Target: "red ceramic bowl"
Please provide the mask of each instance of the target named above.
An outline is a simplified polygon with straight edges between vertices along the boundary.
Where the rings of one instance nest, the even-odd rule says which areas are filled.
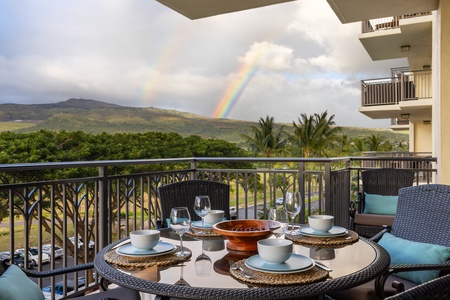
[[[267,220],[260,220],[252,219],[250,220],[233,220],[220,222],[213,225],[213,231],[224,236],[228,240],[227,247],[228,249],[238,251],[257,251],[257,241],[263,239],[270,237],[271,233],[269,229],[269,224]]]

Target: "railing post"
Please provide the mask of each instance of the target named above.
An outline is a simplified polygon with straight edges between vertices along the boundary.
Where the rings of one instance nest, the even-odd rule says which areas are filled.
[[[305,163],[303,162],[299,162],[298,167],[298,190],[303,198],[303,200],[304,200],[302,205],[301,210],[302,213],[300,213],[299,220],[300,224],[305,224],[306,199],[305,190]],[[308,213],[311,214],[311,212]]]
[[[196,173],[197,167],[197,162],[198,161],[195,160],[191,161],[191,168],[193,171],[191,173],[191,179],[192,179],[196,180],[197,178],[197,171]]]
[[[102,249],[110,243],[110,233],[108,229],[109,228],[108,223],[108,205],[109,193],[108,174],[108,170],[107,166],[99,166],[99,178],[100,176],[99,185],[99,201],[98,205],[99,215],[99,222],[98,224],[99,228],[98,233],[99,231],[99,235],[97,238],[99,245],[98,249]]]
[[[324,165],[325,169],[325,214],[332,214],[331,192],[331,164],[329,161],[324,163],[326,164]]]

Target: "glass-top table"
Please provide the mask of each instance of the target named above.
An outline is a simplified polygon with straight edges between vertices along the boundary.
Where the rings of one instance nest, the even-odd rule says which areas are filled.
[[[301,284],[279,285],[259,285],[251,284],[238,280],[229,273],[230,266],[234,263],[258,253],[252,253],[228,250],[226,246],[227,240],[220,237],[214,238],[210,237],[202,238],[183,235],[184,246],[192,251],[192,257],[187,261],[166,266],[154,266],[132,270],[128,268],[121,268],[111,264],[105,259],[105,254],[125,243],[130,241],[126,239],[113,243],[104,248],[96,255],[94,264],[99,275],[111,282],[129,288],[155,295],[184,298],[197,299],[268,299],[272,298],[285,299],[316,296],[353,287],[368,282],[384,272],[389,266],[390,258],[387,252],[375,243],[362,238],[353,244],[340,246],[332,248],[321,248],[294,244],[294,253],[309,257],[332,269],[327,278],[316,282]],[[195,260],[202,252],[211,259],[211,268],[208,276],[196,275]],[[161,240],[180,246],[179,236],[167,229],[161,229]]]

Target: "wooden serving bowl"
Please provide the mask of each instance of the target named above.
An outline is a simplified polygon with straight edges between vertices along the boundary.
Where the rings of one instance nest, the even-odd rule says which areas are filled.
[[[257,251],[257,241],[263,239],[270,237],[272,234],[269,229],[269,222],[266,220],[261,220],[251,219],[249,220],[232,220],[220,222],[213,225],[213,231],[224,236],[228,240],[227,247],[228,249],[238,251]]]

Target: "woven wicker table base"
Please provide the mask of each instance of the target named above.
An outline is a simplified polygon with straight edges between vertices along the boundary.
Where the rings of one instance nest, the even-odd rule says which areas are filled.
[[[306,236],[301,234],[297,235],[291,235],[286,232],[285,238],[291,240],[296,243],[307,246],[316,246],[329,247],[345,245],[352,244],[359,240],[359,236],[355,231],[348,230],[348,234],[342,236],[326,238],[324,237],[314,237]]]
[[[246,278],[241,270],[234,270],[230,268],[230,274],[237,279],[244,282],[253,284],[264,285],[280,285],[301,284],[310,283],[326,279],[328,276],[328,272],[322,269],[315,267],[307,271],[289,274],[277,274],[257,271],[249,268],[245,266],[245,260],[241,260],[237,262],[236,261],[235,265],[244,269],[246,273],[251,275],[253,278]]]
[[[163,255],[155,256],[137,257],[133,257],[121,255],[117,253],[115,249],[110,251],[106,253],[104,257],[106,261],[114,265],[124,268],[128,270],[138,270],[149,267],[154,266],[166,266],[180,263],[186,261],[190,259],[192,255],[192,251],[184,246],[185,251],[190,253],[186,256],[181,258],[175,254],[181,250],[181,246],[176,246],[176,251]]]

